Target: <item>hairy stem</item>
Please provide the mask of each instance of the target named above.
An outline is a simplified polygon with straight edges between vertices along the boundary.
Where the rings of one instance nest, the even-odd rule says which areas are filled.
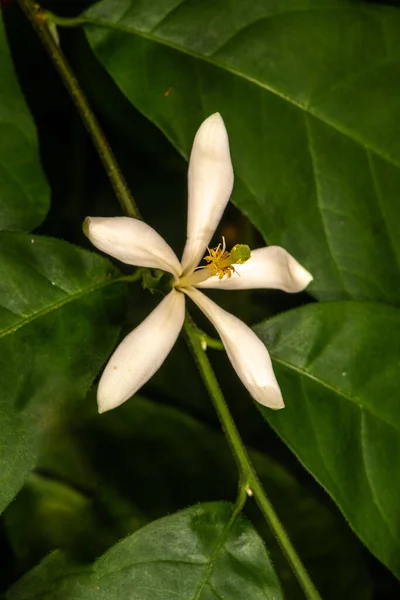
[[[238,466],[242,489],[253,495],[262,513],[269,524],[290,564],[296,577],[306,596],[310,600],[321,600],[320,596],[309,576],[301,560],[293,546],[268,497],[255,471],[228,407],[208,358],[202,346],[198,330],[188,316],[185,322],[185,332],[188,344],[197,365],[206,388],[212,400],[227,439]]]
[[[97,119],[92,111],[87,99],[80,86],[60,47],[56,36],[49,26],[46,20],[46,14],[34,0],[18,0],[21,7],[32,24],[69,92],[87,130],[91,137],[104,166],[123,211],[128,216],[140,218],[140,214],[133,197],[111,149],[104,135]]]

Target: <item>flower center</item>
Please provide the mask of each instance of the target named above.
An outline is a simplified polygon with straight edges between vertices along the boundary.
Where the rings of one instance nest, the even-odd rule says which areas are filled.
[[[251,254],[248,246],[240,244],[235,245],[230,253],[226,251],[225,240],[223,237],[222,249],[220,244],[214,249],[208,249],[209,255],[205,256],[204,260],[210,263],[205,266],[205,269],[211,270],[213,276],[218,276],[220,280],[226,275],[229,279],[235,271],[236,272],[234,264],[242,264],[248,260]]]
[[[242,264],[250,258],[251,254],[249,246],[241,244],[237,244],[232,248],[231,252],[226,252],[226,246],[224,237],[222,237],[222,248],[220,243],[216,248],[212,249],[207,248],[209,254],[203,258],[208,264],[204,266],[197,267],[192,274],[180,278],[173,286],[178,288],[181,287],[193,286],[204,281],[213,276],[217,276],[220,280],[226,275],[229,279],[233,273],[237,273],[233,264]]]

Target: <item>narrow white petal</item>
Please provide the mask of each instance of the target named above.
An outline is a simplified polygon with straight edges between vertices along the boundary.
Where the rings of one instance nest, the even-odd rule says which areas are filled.
[[[201,288],[228,290],[255,289],[278,289],[292,293],[301,291],[306,288],[313,278],[311,274],[298,263],[287,251],[280,247],[276,246],[270,246],[257,249],[252,251],[250,259],[245,263],[241,265],[235,265],[235,269],[237,273],[232,274],[231,278],[224,277],[222,280],[214,276],[195,286]]]
[[[84,224],[85,234],[96,247],[107,254],[127,264],[142,267],[156,268],[167,271],[178,277],[181,273],[181,266],[174,252],[161,236],[151,227],[142,221],[128,217],[115,217],[111,218],[93,217],[87,217]]]
[[[98,407],[100,413],[117,407],[128,399],[149,380],[162,364],[172,348],[182,327],[185,315],[185,298],[182,293],[172,290],[142,323],[123,339],[110,359],[101,377],[98,388]]]
[[[188,209],[187,240],[182,259],[182,266],[184,274],[190,274],[200,262],[220,220],[232,191],[234,177],[230,154],[228,137],[223,120],[218,112],[205,119],[196,134],[191,152],[188,176]]]
[[[224,310],[196,289],[190,287],[183,290],[199,307],[210,320],[219,334],[232,365],[239,377],[254,399],[263,405],[275,409],[283,408],[284,404],[279,386],[275,377],[270,357],[265,345],[249,327],[238,318]]]

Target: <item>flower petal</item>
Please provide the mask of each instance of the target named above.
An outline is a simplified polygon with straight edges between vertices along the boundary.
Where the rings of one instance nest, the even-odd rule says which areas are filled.
[[[155,268],[170,272],[177,278],[181,273],[181,266],[174,252],[161,236],[151,227],[142,221],[128,217],[115,217],[111,218],[93,217],[87,217],[84,224],[84,232],[93,244],[99,249],[109,255],[127,264],[142,267]]]
[[[298,292],[306,288],[313,278],[311,274],[298,263],[287,251],[280,247],[276,246],[260,248],[252,251],[250,260],[240,265],[235,265],[236,274],[232,274],[231,278],[224,277],[222,280],[214,276],[195,286],[201,288],[228,290],[253,289],[257,288],[278,289],[291,293]]]
[[[182,259],[182,268],[185,275],[190,274],[200,262],[220,220],[232,191],[234,176],[231,162],[228,137],[223,120],[218,112],[205,119],[196,134],[191,152],[188,175],[188,209],[187,240]]]
[[[98,407],[100,413],[115,408],[131,397],[138,389],[144,385],[161,366],[174,344],[182,327],[185,315],[185,298],[182,293],[172,290],[143,322],[124,338],[110,359],[101,377],[98,388]]]
[[[284,404],[279,386],[275,377],[269,353],[263,343],[249,327],[238,318],[224,310],[195,288],[189,287],[182,289],[199,307],[214,325],[220,336],[233,367],[247,389],[255,400],[265,406],[275,409],[283,408]]]

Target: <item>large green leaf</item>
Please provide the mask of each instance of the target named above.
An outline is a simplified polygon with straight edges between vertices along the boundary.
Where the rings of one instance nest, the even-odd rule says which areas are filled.
[[[375,6],[352,0],[304,0],[263,0],[210,1],[188,0],[156,0],[150,4],[133,0],[103,0],[86,12],[88,39],[96,54],[129,100],[163,130],[184,156],[188,157],[194,133],[204,117],[217,110],[224,116],[229,132],[236,178],[233,200],[251,219],[269,242],[283,245],[315,275],[310,290],[322,299],[354,298],[382,300],[391,304],[400,302],[400,239],[397,234],[400,224],[400,210],[396,195],[400,182],[400,44],[400,11],[391,7]]]
[[[87,569],[80,574],[63,569],[58,554],[51,556],[41,565],[29,574],[8,593],[7,600],[42,599],[81,600],[144,600],[148,598],[152,600],[187,599],[209,600],[223,598],[246,600],[278,600],[283,598],[278,580],[261,540],[249,522],[243,516],[235,516],[230,505],[223,503],[211,503],[196,506],[152,523],[117,544],[96,562],[91,570]]]
[[[223,434],[176,410],[137,396],[117,410],[101,415],[96,414],[94,403],[88,402],[80,412],[73,411],[60,423],[53,424],[45,433],[38,465],[39,473],[30,476],[23,490],[4,513],[7,535],[22,568],[36,564],[53,549],[64,548],[73,556],[97,557],[120,539],[150,521],[201,501],[230,500],[235,497],[237,485],[237,469]],[[366,600],[371,597],[371,582],[366,567],[362,548],[326,495],[317,494],[315,487],[300,481],[287,469],[262,453],[249,449],[258,473],[301,558],[324,599],[350,598]],[[249,500],[245,508],[251,520],[263,535],[287,597],[293,600],[303,600],[303,595],[284,556],[271,531],[262,518],[253,500]]]
[[[3,24],[1,6],[0,8],[0,141],[0,229],[17,230],[31,230],[41,223],[45,216],[49,207],[50,197],[50,192],[40,165],[38,142],[34,123],[26,105],[15,74]]]
[[[372,551],[400,577],[400,486],[398,480],[400,465],[400,408],[399,399],[400,377],[400,340],[397,334],[400,328],[400,310],[375,303],[342,302],[312,305],[286,313],[256,327],[256,331],[271,351],[275,368],[286,402],[286,409],[277,413],[262,408],[263,414],[305,465],[336,501],[354,530]]]
[[[64,242],[29,235],[3,232],[0,236],[0,415],[1,426],[0,447],[0,509],[1,511],[21,487],[28,471],[35,465],[37,440],[42,430],[52,419],[56,419],[58,404],[63,401],[82,401],[91,382],[114,345],[119,329],[123,288],[119,285],[110,285],[118,274],[108,261],[92,253],[80,250]]]

